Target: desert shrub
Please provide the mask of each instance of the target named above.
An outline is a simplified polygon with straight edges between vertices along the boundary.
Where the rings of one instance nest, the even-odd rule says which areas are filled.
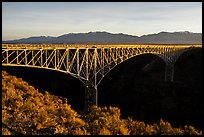
[[[183,134],[183,130],[181,128],[180,130],[175,128],[175,129],[172,127],[170,123],[166,122],[161,119],[160,120],[158,124],[154,124],[153,129],[154,127],[154,131],[155,131],[157,135],[182,135]]]
[[[88,114],[80,115],[72,109],[70,104],[68,104],[66,98],[62,98],[57,96],[52,95],[46,91],[42,93],[21,79],[15,77],[10,75],[6,72],[2,70],[2,123],[7,126],[2,127],[2,135],[14,135],[18,134],[35,135],[202,135],[202,131],[200,131],[191,126],[187,126],[177,128],[173,128],[170,123],[166,122],[161,119],[158,123],[150,124],[146,124],[142,121],[133,120],[133,118],[123,119],[119,116],[121,116],[120,109],[116,107],[101,107],[93,106]]]
[[[134,120],[131,119],[133,118],[128,118],[128,119],[124,121],[127,127],[130,131],[130,135],[144,135],[146,130],[146,124],[143,122],[138,121]],[[149,133],[148,131],[147,133]]]
[[[127,135],[129,134],[129,130],[128,129],[125,125],[123,121],[120,117],[120,109],[116,107],[112,107],[110,106],[109,108],[105,107],[101,107],[93,106],[90,112],[86,117],[87,127],[88,132],[89,132],[93,135]]]
[[[188,125],[184,126],[184,132],[183,130],[184,134],[185,135],[202,135],[202,131],[200,131],[191,126],[186,126]]]
[[[125,123],[130,131],[130,135],[202,135],[202,131],[200,131],[191,126],[180,127],[178,128],[173,128],[169,122],[166,122],[161,119],[160,120],[158,123],[150,124],[145,124],[144,122],[135,120],[132,120],[132,118],[127,118],[129,119],[125,120]]]
[[[2,135],[14,135],[6,128],[2,127]]]
[[[4,71],[2,73],[2,122],[18,132],[29,135],[42,134],[42,135],[47,134],[89,134],[85,132],[83,127],[85,123],[74,110],[71,109],[71,105],[68,104],[57,97],[46,92],[44,94],[40,92],[33,87],[28,85],[28,83],[22,80],[10,75]],[[3,128],[3,134],[10,134],[7,130]]]

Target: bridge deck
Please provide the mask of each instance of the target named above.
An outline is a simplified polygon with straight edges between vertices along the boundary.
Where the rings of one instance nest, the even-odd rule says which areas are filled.
[[[117,44],[119,45],[113,44],[2,44],[2,49],[42,49],[40,48],[47,49],[63,49],[67,48],[72,49],[87,49],[85,48],[93,49],[98,48],[96,49],[107,48],[141,48],[161,48],[165,47],[176,48],[180,48],[197,47],[202,47],[202,45],[200,44],[134,44],[136,45],[132,44],[125,45]]]

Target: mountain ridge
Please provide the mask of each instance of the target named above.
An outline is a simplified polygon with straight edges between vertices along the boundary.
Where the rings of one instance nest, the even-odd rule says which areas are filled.
[[[97,32],[79,33],[69,33],[54,37],[52,36],[35,36],[31,37],[12,40],[2,41],[3,44],[37,44],[41,43],[48,44],[202,44],[202,33],[195,33],[187,31],[173,32],[167,32],[163,31],[158,33],[144,35],[140,36],[136,36],[127,34],[119,33],[112,33],[104,31],[95,31]]]

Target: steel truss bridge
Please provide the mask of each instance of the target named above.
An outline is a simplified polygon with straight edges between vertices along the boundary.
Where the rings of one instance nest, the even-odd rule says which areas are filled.
[[[150,53],[158,56],[163,59],[166,64],[165,71],[165,81],[173,81],[174,71],[174,65],[179,56],[184,52],[193,48],[202,48],[202,45],[79,45],[49,44],[51,45],[45,44],[2,44],[2,66],[16,66],[31,67],[49,69],[58,71],[63,72],[72,76],[78,79],[85,84],[86,92],[85,110],[89,111],[92,105],[98,105],[98,92],[97,87],[105,75],[116,66],[121,63],[133,57],[138,55]]]

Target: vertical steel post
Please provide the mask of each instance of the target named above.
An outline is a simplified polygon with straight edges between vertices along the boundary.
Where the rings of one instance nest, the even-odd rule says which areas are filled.
[[[27,56],[26,51],[28,50],[24,50],[25,54],[25,65],[27,65]]]
[[[80,73],[80,66],[79,53],[79,49],[76,50],[77,54],[76,52],[77,56],[77,74],[79,77]]]
[[[35,65],[34,60],[35,59],[34,54],[34,50],[32,50],[32,55],[31,53],[32,59],[32,65],[34,66]]]
[[[66,49],[67,53],[66,59],[67,67],[67,73],[69,70],[69,49],[68,48]]]
[[[57,53],[56,49],[54,49],[55,55],[54,53],[55,60],[54,58],[55,63],[54,66],[55,64],[54,68],[57,69],[57,60],[56,51]]]
[[[102,77],[104,77],[104,51],[105,53],[104,48],[103,49],[102,47],[101,52],[102,56],[101,54],[102,59],[102,63],[101,67],[102,65],[102,71],[101,69],[102,73]]]
[[[59,48],[56,52],[57,58],[57,60],[56,65],[58,70],[59,64],[59,62],[60,58],[59,60],[60,56],[60,54],[59,56],[60,52]]]
[[[94,81],[95,95],[95,105],[98,106],[98,99],[97,86],[97,48],[95,48],[94,61]]]
[[[85,53],[86,51],[85,55],[86,53],[86,78],[87,82],[89,79],[89,60],[88,49],[87,47]]]
[[[165,70],[165,81],[169,82],[173,82],[174,74],[174,63],[166,63]]]
[[[40,49],[41,53],[41,67],[43,67],[43,57],[42,48]]]
[[[6,52],[7,64],[9,64],[9,59],[8,50],[6,50]]]
[[[17,65],[19,61],[18,56],[19,52],[18,54],[18,49],[16,52],[17,58],[16,56],[17,60]]]
[[[95,105],[97,106],[98,104],[98,98],[97,83],[96,84],[97,80],[97,75],[96,73],[97,69],[96,71],[97,67],[97,48],[96,50],[95,48],[93,57],[94,59],[94,70],[92,72],[94,76],[94,78],[92,80],[88,79],[87,80],[85,84],[85,110],[87,112],[89,112],[92,106]],[[86,56],[86,61],[88,64],[88,49],[86,53],[87,58]],[[86,68],[88,66],[87,64]]]
[[[89,82],[91,81],[86,81],[85,86],[85,111],[88,112],[89,112],[91,108],[93,105],[97,105],[98,107],[98,103],[97,96],[98,96],[97,91],[98,93],[97,88],[97,86],[94,86],[93,83]]]
[[[111,68],[111,59],[112,53],[111,55],[112,51],[112,48],[109,48],[108,51],[109,51],[108,54],[109,52],[108,58],[109,62],[108,63],[109,71]]]
[[[89,88],[88,82],[89,80],[89,72],[88,68],[89,70],[88,66],[89,68],[88,61],[88,56],[89,58],[88,53],[88,48],[86,48],[86,54],[85,52],[86,56],[86,76],[85,91],[85,111],[88,111],[86,112],[90,111],[89,104],[89,100],[90,96],[89,93],[90,95],[89,91],[90,93]]]
[[[46,65],[45,63],[46,67],[48,67],[47,62],[48,61],[47,54],[48,50],[45,50],[45,59]]]

